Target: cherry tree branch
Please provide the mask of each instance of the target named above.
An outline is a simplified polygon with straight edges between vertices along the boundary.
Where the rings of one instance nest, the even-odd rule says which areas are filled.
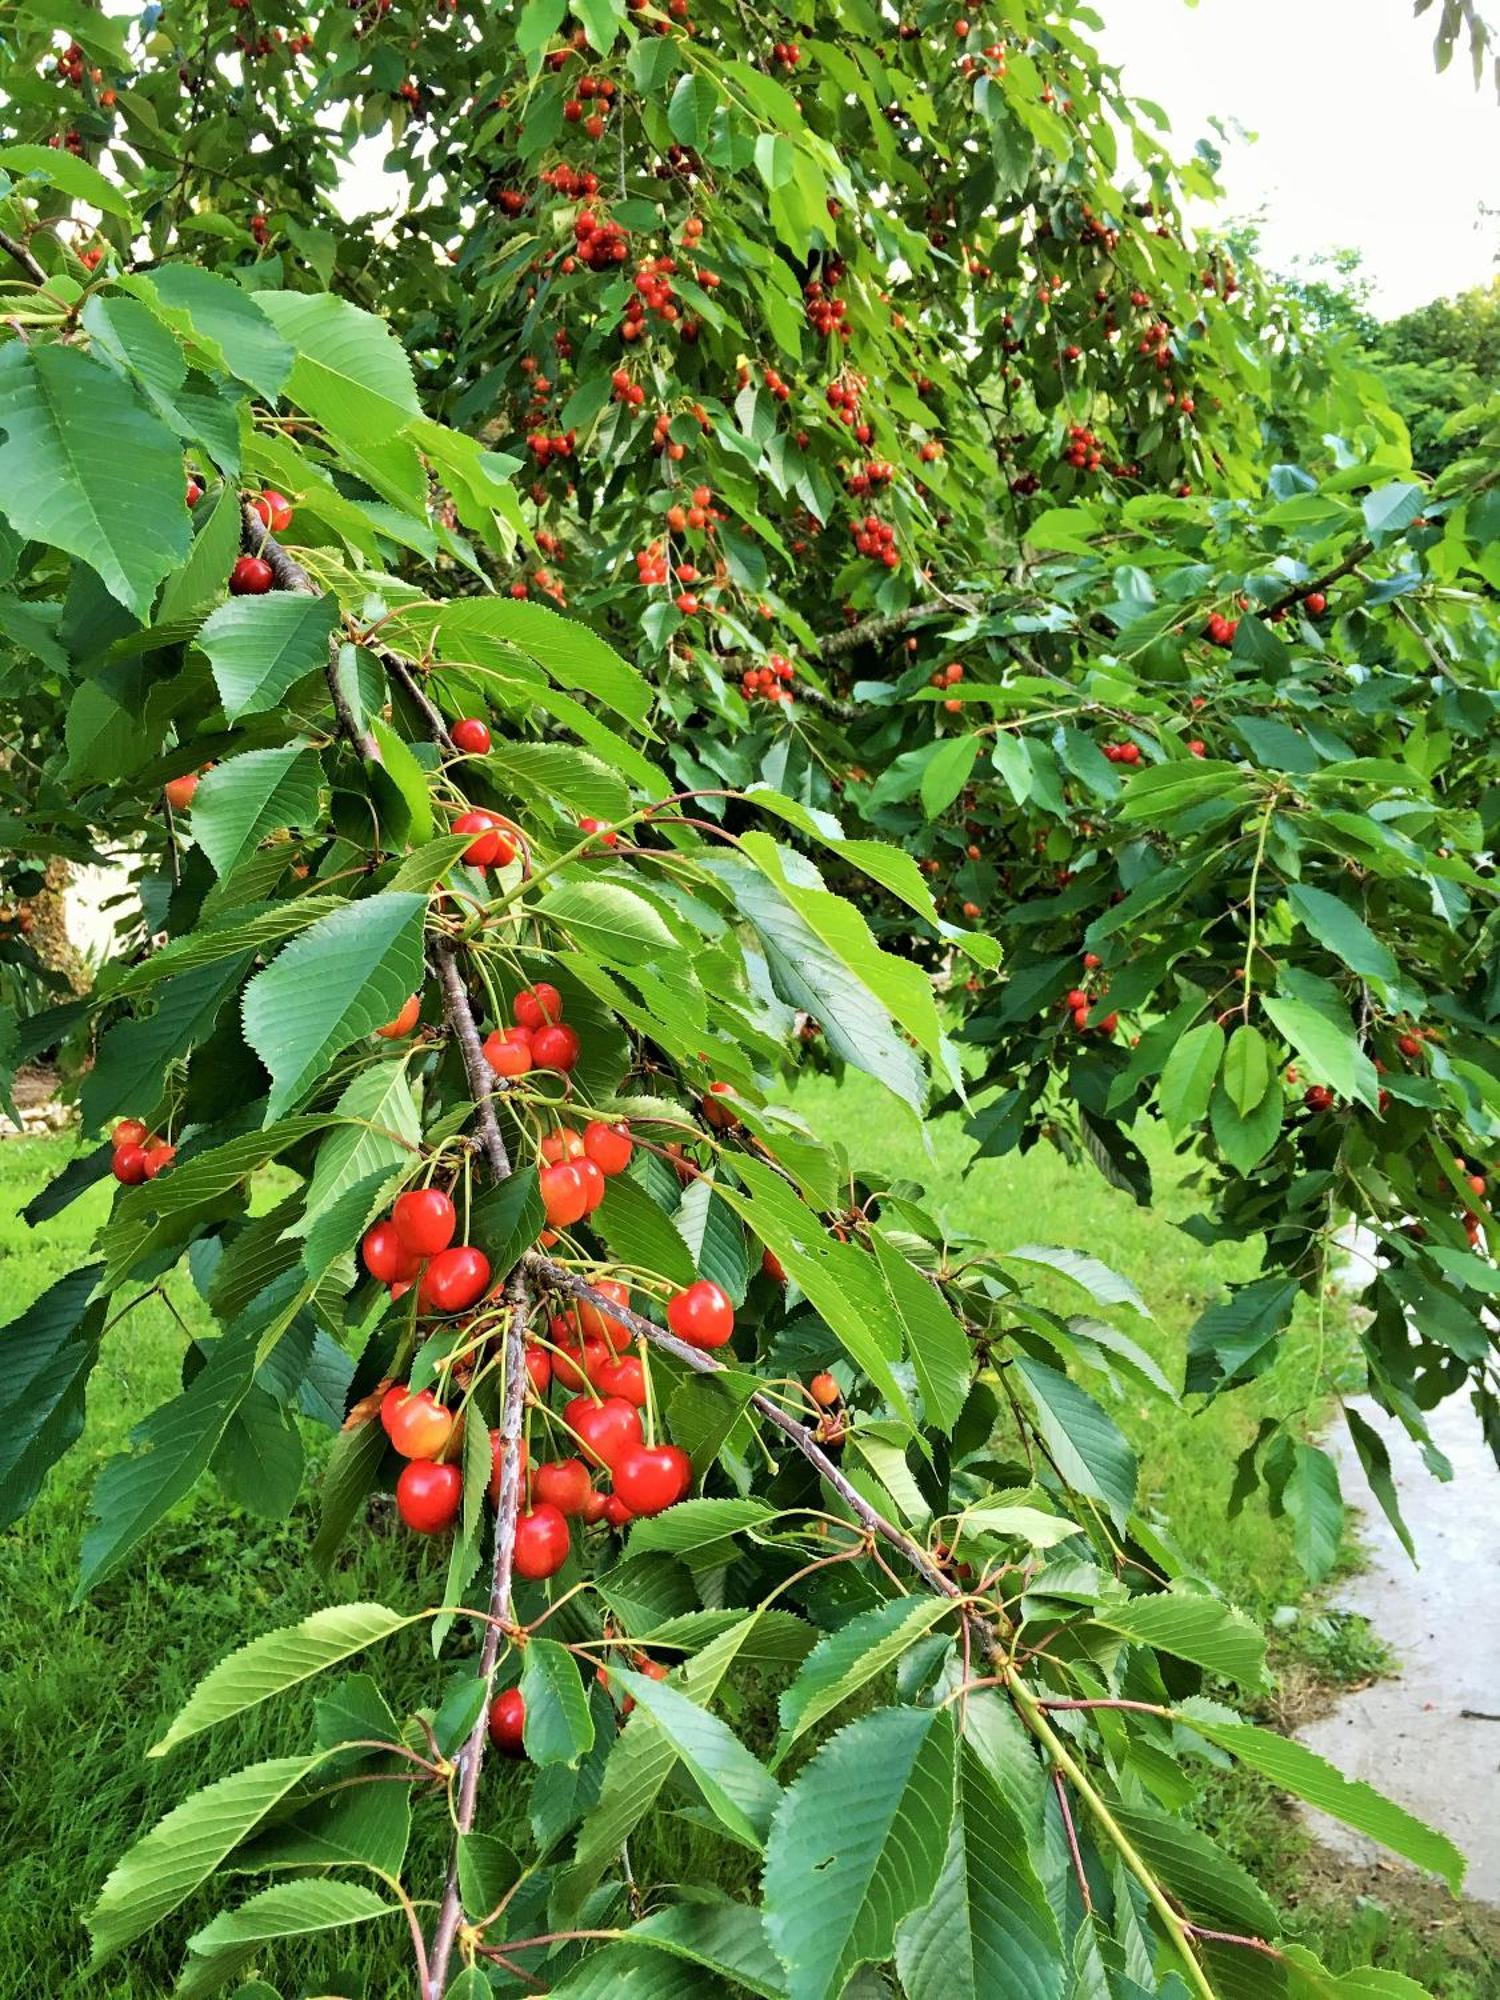
[[[507,1286],[510,1308],[504,1351],[505,1391],[500,1429],[500,1488],[496,1512],[489,1606],[478,1670],[485,1687],[485,1699],[467,1742],[455,1760],[460,1776],[445,1894],[434,1930],[424,2000],[442,2000],[453,1946],[463,1914],[458,1872],[461,1843],[473,1826],[488,1737],[488,1712],[501,1639],[511,1617],[515,1530],[522,1486],[520,1448],[527,1381],[525,1341],[532,1303],[525,1276],[517,1271]]]
[[[38,285],[47,285],[49,275],[24,242],[6,232],[0,231],[0,247],[16,261]]]
[[[483,1055],[481,1041],[463,976],[458,966],[456,949],[447,939],[439,939],[431,948],[443,988],[445,1017],[461,1049],[471,1095],[475,1101],[480,1137],[492,1175],[497,1181],[510,1177],[512,1166],[493,1101],[496,1080]]]

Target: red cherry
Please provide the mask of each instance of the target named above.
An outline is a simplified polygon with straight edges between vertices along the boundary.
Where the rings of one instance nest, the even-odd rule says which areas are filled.
[[[691,1462],[686,1453],[674,1445],[648,1446],[641,1444],[622,1453],[610,1468],[615,1496],[635,1515],[654,1516],[674,1505],[690,1490],[692,1474]]]
[[[393,1446],[399,1454],[414,1461],[437,1459],[453,1437],[455,1416],[426,1389],[415,1393],[401,1392],[387,1410],[383,1400],[382,1419]]]
[[[200,773],[191,772],[168,781],[163,788],[164,795],[169,805],[176,811],[185,811],[190,807],[200,780]]]
[[[291,503],[280,493],[270,489],[263,489],[260,495],[249,503],[250,509],[270,532],[278,534],[290,527],[293,519],[293,509]]]
[[[160,1140],[150,1140],[144,1148],[145,1162],[145,1176],[147,1180],[154,1180],[159,1173],[172,1164],[176,1154],[176,1147]]]
[[[373,1225],[366,1232],[362,1242],[362,1254],[365,1265],[371,1276],[386,1284],[408,1281],[415,1277],[418,1269],[418,1259],[404,1246],[391,1221],[383,1220]]]
[[[779,1284],[785,1284],[786,1280],[785,1268],[774,1252],[768,1248],[763,1251],[761,1267],[763,1274]]]
[[[237,559],[230,572],[229,587],[232,594],[263,594],[271,590],[274,582],[274,574],[269,564],[260,557],[244,555]]]
[[[701,1279],[673,1297],[668,1306],[668,1321],[672,1330],[687,1343],[701,1349],[718,1349],[729,1341],[733,1332],[733,1308],[726,1294],[712,1281]]]
[[[604,1342],[588,1339],[581,1344],[571,1343],[562,1344],[552,1358],[553,1375],[560,1386],[569,1390],[579,1390],[594,1379],[595,1371],[610,1358],[612,1352]],[[552,1330],[556,1335],[559,1323],[554,1321]]]
[[[408,1035],[416,1025],[420,1014],[421,995],[413,995],[402,1007],[395,1018],[374,1031],[378,1036],[385,1039],[397,1039]]]
[[[517,1518],[514,1545],[514,1565],[517,1575],[530,1580],[540,1580],[554,1575],[567,1559],[570,1547],[570,1536],[566,1518],[554,1504],[543,1502]]]
[[[535,1067],[529,1043],[502,1035],[494,1030],[482,1043],[482,1052],[487,1063],[499,1077],[510,1079],[526,1074]]]
[[[603,1174],[592,1160],[584,1158],[573,1163],[573,1168],[583,1182],[585,1193],[585,1214],[592,1214],[602,1202],[607,1191],[607,1183]]]
[[[731,1091],[732,1087],[728,1082],[716,1081],[709,1084],[707,1093],[700,1099],[700,1107],[706,1122],[714,1129],[727,1130],[736,1127],[741,1121],[729,1105],[720,1104],[716,1100]]]
[[[1320,616],[1326,611],[1327,601],[1325,594],[1321,592],[1315,591],[1307,594],[1303,601],[1305,609],[1309,615],[1315,617]]]
[[[577,1032],[563,1023],[541,1027],[534,1035],[532,1046],[533,1060],[537,1068],[567,1072],[574,1067],[580,1051],[580,1042]]]
[[[538,1502],[550,1504],[566,1517],[577,1517],[583,1513],[593,1488],[589,1469],[580,1458],[572,1458],[540,1464],[534,1474],[533,1489]]]
[[[585,1148],[582,1136],[575,1132],[559,1127],[543,1135],[539,1149],[544,1160],[551,1164],[562,1162],[575,1162],[585,1157]],[[533,1031],[517,1028],[513,1033],[530,1035]]]
[[[627,1525],[636,1517],[631,1509],[619,1495],[613,1493],[605,1498],[603,1517],[612,1527],[621,1528]]]
[[[604,1175],[611,1177],[625,1170],[633,1156],[633,1145],[628,1126],[623,1121],[611,1124],[596,1120],[586,1126],[583,1135],[584,1151]]]
[[[391,1220],[404,1247],[415,1258],[433,1257],[450,1247],[457,1226],[457,1214],[451,1198],[440,1189],[428,1187],[404,1191],[394,1202]]]
[[[611,1497],[595,1489],[590,1492],[580,1517],[586,1526],[592,1526],[606,1518]]]
[[[133,1143],[117,1147],[113,1156],[111,1169],[115,1178],[124,1185],[135,1185],[145,1181],[148,1177],[146,1152],[142,1146]]]
[[[613,1316],[588,1301],[579,1301],[575,1308],[576,1323],[583,1334],[607,1341],[619,1352],[628,1347],[632,1338],[629,1328]],[[613,1302],[622,1306],[629,1305],[629,1287],[624,1281],[598,1280],[591,1288]]]
[[[1410,1033],[1405,1033],[1398,1040],[1398,1047],[1403,1055],[1409,1058],[1414,1058],[1422,1052],[1422,1043],[1419,1037]]]
[[[491,746],[491,734],[487,725],[479,718],[466,718],[455,723],[450,732],[451,740],[457,749],[467,754],[480,755],[487,754]]]
[[[809,1385],[810,1392],[815,1402],[824,1408],[833,1408],[843,1397],[838,1383],[832,1374],[825,1371],[814,1376]]]
[[[132,1145],[143,1146],[149,1136],[147,1126],[139,1120],[129,1119],[121,1119],[115,1125],[112,1135],[112,1142],[116,1149]]]
[[[524,1699],[519,1688],[512,1688],[496,1696],[489,1709],[488,1730],[491,1742],[502,1754],[519,1759],[525,1756],[523,1739],[525,1720],[525,1708]]]
[[[518,992],[513,1003],[514,1020],[521,1026],[534,1030],[562,1021],[562,999],[557,987],[546,982],[538,982],[533,987]]]
[[[619,1398],[610,1397],[597,1402],[586,1396],[577,1396],[566,1405],[563,1412],[564,1421],[580,1441],[587,1458],[608,1467],[623,1450],[642,1442],[643,1437],[640,1415],[633,1405]]]
[[[475,1304],[483,1294],[490,1281],[490,1264],[483,1252],[470,1244],[447,1248],[433,1258],[423,1274],[419,1289],[419,1310],[448,1314],[462,1311]]]
[[[550,1386],[552,1375],[552,1361],[548,1350],[529,1340],[526,1345],[525,1360],[532,1391],[539,1398],[545,1396]]]
[[[462,1501],[463,1478],[457,1466],[429,1460],[414,1460],[404,1468],[397,1482],[395,1493],[397,1509],[404,1523],[418,1533],[434,1534],[450,1526],[457,1517]]]
[[[186,482],[185,493],[186,504],[189,509],[194,508],[202,497],[204,488],[196,479],[190,477]]]
[[[543,1167],[539,1177],[539,1185],[548,1224],[554,1228],[565,1228],[580,1221],[588,1209],[588,1189],[578,1166],[572,1162]]]
[[[619,1398],[643,1409],[648,1400],[645,1370],[639,1357],[633,1354],[602,1360],[592,1371],[590,1379],[602,1395]]]
[[[491,1503],[495,1508],[499,1505],[502,1463],[502,1437],[498,1428],[490,1432],[492,1460],[488,1491]],[[529,1462],[529,1448],[525,1437],[518,1439],[520,1476],[525,1479]]]
[[[478,869],[507,865],[515,858],[515,845],[503,828],[497,816],[480,808],[462,813],[453,821],[452,832],[460,834],[473,834],[477,836],[463,852],[461,857],[465,863]]]

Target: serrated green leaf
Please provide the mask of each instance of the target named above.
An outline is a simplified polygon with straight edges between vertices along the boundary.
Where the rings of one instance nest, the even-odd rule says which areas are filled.
[[[535,913],[567,934],[590,953],[608,963],[628,966],[659,962],[678,950],[675,939],[654,907],[642,897],[619,883],[568,881],[549,891],[535,907]]]
[[[263,1635],[226,1657],[200,1682],[167,1731],[148,1753],[157,1757],[194,1735],[275,1696],[418,1621],[421,1615],[401,1615],[377,1603],[358,1603],[321,1609],[297,1624]]]
[[[1136,1456],[1117,1426],[1096,1401],[1064,1374],[1026,1355],[1015,1355],[1012,1367],[1030,1394],[1041,1435],[1068,1485],[1103,1502],[1120,1529],[1134,1504],[1137,1472]]]
[[[520,1689],[525,1703],[524,1745],[529,1760],[539,1767],[560,1763],[573,1766],[594,1747],[595,1729],[588,1699],[574,1656],[561,1645],[536,1636],[526,1645]]]
[[[1264,1680],[1265,1641],[1259,1629],[1248,1619],[1218,1599],[1182,1591],[1169,1591],[1109,1604],[1094,1612],[1095,1621],[1136,1641],[1186,1659],[1253,1689]]]
[[[245,752],[215,766],[203,776],[193,798],[191,824],[192,837],[208,857],[221,880],[252,853],[269,834],[290,828],[315,826],[318,820],[322,769],[316,750],[294,743],[279,748]]]
[[[97,1358],[106,1302],[90,1303],[103,1267],[94,1263],[69,1273],[43,1292],[0,1330],[0,1509],[0,1526],[9,1526],[33,1503],[47,1471],[77,1440],[83,1426],[87,1380]]]
[[[902,1328],[906,1351],[917,1377],[927,1424],[945,1433],[950,1433],[970,1393],[974,1357],[964,1330],[939,1290],[907,1261],[878,1227],[871,1231],[871,1245],[896,1316]]]
[[[274,1885],[234,1910],[223,1913],[189,1939],[189,1956],[177,1988],[178,2000],[197,2000],[217,1990],[270,1944],[283,1939],[299,1939],[401,1913],[401,1907],[359,1883],[313,1878]]]
[[[778,1711],[783,1734],[775,1762],[779,1763],[794,1742],[861,1687],[885,1672],[917,1641],[953,1610],[944,1600],[925,1597],[897,1598],[858,1615],[818,1640],[792,1684],[779,1697]]]
[[[1174,1138],[1202,1122],[1208,1110],[1212,1090],[1225,1049],[1224,1032],[1217,1022],[1209,1021],[1189,1030],[1176,1042],[1162,1070],[1157,1093],[1162,1116]]]
[[[284,393],[325,426],[330,435],[358,449],[382,447],[420,413],[410,360],[386,322],[334,294],[260,290],[253,299],[293,349],[295,358]]]
[[[782,1797],[781,1788],[726,1724],[673,1685],[616,1665],[610,1673],[655,1723],[698,1788],[711,1811],[731,1835],[759,1851]]]
[[[291,688],[306,675],[327,665],[329,640],[339,622],[338,602],[329,595],[274,591],[261,595],[232,598],[212,613],[197,634],[197,642],[208,658],[227,719],[233,723],[247,715],[277,709]]]

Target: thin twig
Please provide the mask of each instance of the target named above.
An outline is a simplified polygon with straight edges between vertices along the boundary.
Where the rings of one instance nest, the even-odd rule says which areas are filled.
[[[48,274],[23,241],[6,232],[0,231],[0,247],[16,261],[38,285],[47,285]]]
[[[1053,1784],[1084,1910],[1090,1917],[1093,1913],[1093,1902],[1075,1826],[1066,1793],[1066,1785],[1062,1771],[1054,1767],[1052,1773]]]
[[[445,1015],[462,1051],[471,1095],[475,1101],[481,1140],[494,1179],[507,1179],[513,1169],[492,1099],[498,1082],[485,1059],[471,1004],[453,945],[446,940],[438,940],[432,948],[443,990]]]

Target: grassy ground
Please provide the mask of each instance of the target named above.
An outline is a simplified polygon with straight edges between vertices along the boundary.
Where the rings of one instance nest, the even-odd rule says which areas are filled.
[[[93,1379],[84,1441],[50,1477],[40,1503],[0,1544],[0,1827],[6,1890],[0,1922],[0,1994],[80,1995],[81,1919],[112,1862],[152,1818],[216,1769],[296,1747],[299,1723],[284,1704],[154,1763],[144,1753],[194,1681],[232,1646],[327,1602],[371,1597],[404,1604],[438,1588],[442,1555],[376,1528],[352,1537],[333,1580],[308,1566],[309,1513],[272,1525],[232,1510],[211,1489],[182,1506],[129,1568],[76,1610],[69,1605],[92,1480],[140,1414],[172,1391],[185,1341],[170,1308],[151,1300],[112,1331]],[[1148,1343],[1169,1367],[1179,1364],[1185,1328],[1227,1275],[1249,1273],[1252,1254],[1204,1251],[1165,1218],[1190,1211],[1170,1158],[1156,1159],[1165,1197],[1161,1211],[1148,1215],[1090,1173],[1072,1173],[1052,1156],[966,1166],[966,1148],[955,1132],[938,1136],[933,1161],[896,1125],[874,1091],[813,1084],[798,1097],[801,1110],[842,1137],[859,1160],[925,1180],[952,1221],[1006,1243],[1058,1240],[1089,1249],[1136,1280],[1156,1315]],[[1313,1330],[1299,1319],[1275,1374],[1248,1394],[1195,1415],[1137,1405],[1119,1413],[1142,1450],[1144,1491],[1177,1528],[1187,1553],[1247,1609],[1265,1618],[1301,1594],[1285,1533],[1253,1508],[1226,1527],[1222,1506],[1234,1456],[1264,1410],[1300,1411],[1314,1395]],[[1236,1782],[1210,1796],[1205,1813],[1282,1903],[1297,1901],[1309,1941],[1335,1964],[1371,1953],[1451,2000],[1498,2000],[1500,1984],[1484,1972],[1482,1952],[1435,1897],[1356,1902],[1346,1881],[1310,1860],[1296,1824],[1264,1790]],[[99,1189],[35,1233],[17,1219],[20,1205],[68,1156],[64,1138],[0,1143],[0,1310],[9,1317],[82,1258],[108,1197]],[[86,1987],[95,2000],[140,2000],[169,1991],[177,1961],[171,1948],[218,1900],[191,1906]],[[311,1991],[382,1996],[409,1990],[399,1938],[363,1957],[362,1979],[329,1954],[287,1971],[317,1977]],[[1295,1633],[1287,1663],[1304,1675],[1317,1648],[1322,1675],[1365,1665],[1366,1638],[1306,1621]],[[393,1697],[432,1698],[432,1669],[422,1640],[385,1649],[380,1669]],[[190,1323],[197,1315],[186,1278],[172,1279],[172,1302]],[[664,1845],[661,1874],[703,1864]]]

